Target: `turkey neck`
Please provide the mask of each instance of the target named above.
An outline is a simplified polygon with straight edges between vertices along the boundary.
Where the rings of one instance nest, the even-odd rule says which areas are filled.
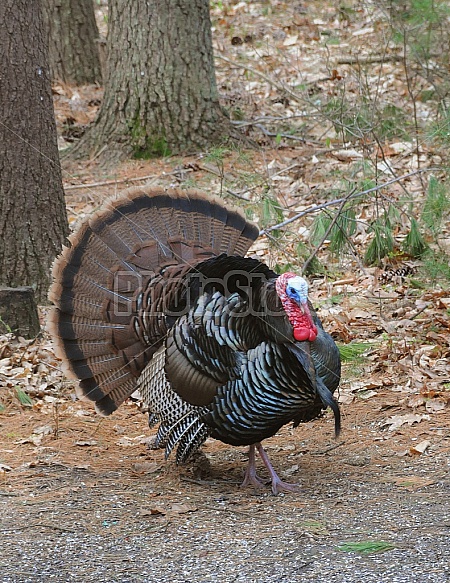
[[[257,322],[257,326],[266,337],[276,342],[287,342],[293,340],[293,330],[284,310],[275,288],[275,283],[278,275],[264,264],[257,259],[234,256],[221,255],[197,264],[189,275],[190,282],[189,287],[192,302],[196,300],[201,293],[213,293],[217,291],[227,297],[236,292],[248,303],[248,312]]]
[[[287,317],[275,288],[276,278],[271,278],[270,280],[262,284],[253,297],[255,309],[255,317],[259,319],[263,334],[272,341],[283,344],[294,341],[293,334],[293,328]]]

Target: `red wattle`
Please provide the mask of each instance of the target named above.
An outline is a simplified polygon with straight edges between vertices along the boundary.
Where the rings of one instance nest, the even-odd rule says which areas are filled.
[[[310,330],[306,328],[294,328],[294,338],[298,341],[305,341],[310,339],[311,330]]]
[[[314,329],[296,327],[298,328],[294,328],[294,338],[298,341],[314,341],[317,337],[317,330],[314,326]]]
[[[284,310],[293,328],[293,333],[294,339],[301,342],[306,341],[312,341],[316,340],[318,333],[317,329],[313,322],[307,301],[302,299],[301,306],[296,302],[287,296],[286,289],[288,280],[297,276],[293,273],[287,272],[276,279],[276,290],[278,295],[281,300]]]
[[[313,341],[317,338],[318,332],[317,333],[317,329],[314,325],[314,328],[310,329],[309,332],[309,341]]]

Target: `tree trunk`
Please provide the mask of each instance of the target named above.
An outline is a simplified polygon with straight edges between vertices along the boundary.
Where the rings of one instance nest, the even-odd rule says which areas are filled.
[[[145,2],[131,2],[127,0],[110,0],[110,26],[107,43],[108,56],[104,98],[97,120],[84,136],[73,154],[94,156],[101,150],[103,159],[115,160],[119,157],[130,156],[145,158],[177,152],[196,151],[215,143],[222,143],[230,136],[231,124],[219,104],[214,65],[208,0],[149,0]]]
[[[95,18],[93,0],[42,0],[44,19],[48,36],[50,69],[52,80],[56,80],[71,84],[80,85],[94,83],[101,83],[102,79],[99,55],[99,34]]]
[[[46,47],[39,2],[26,0],[0,0],[0,22],[2,26],[0,47],[0,285],[15,287],[27,285],[34,288],[38,301],[45,302],[50,278],[50,267],[54,258],[60,251],[68,229],[58,152]]]
[[[33,289],[29,287],[11,288],[6,288],[0,287],[0,334],[11,332],[18,336],[22,336],[26,338],[34,338],[40,333],[40,326],[38,312]]]

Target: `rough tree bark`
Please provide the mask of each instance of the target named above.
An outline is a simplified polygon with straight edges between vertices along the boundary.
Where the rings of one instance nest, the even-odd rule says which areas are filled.
[[[50,267],[53,260],[60,251],[68,229],[58,152],[46,47],[39,2],[26,0],[0,0],[0,171],[0,285],[14,287],[27,285],[34,288],[38,301],[45,302],[50,278]]]
[[[95,83],[101,83],[102,78],[99,54],[99,34],[95,18],[93,0],[42,0],[43,13],[48,37],[50,70],[52,80],[57,80],[76,85]]]
[[[0,287],[0,334],[11,332],[17,335],[27,338],[34,338],[39,334],[40,330],[39,316],[33,290],[31,287],[8,288]]]
[[[107,59],[104,99],[97,119],[74,151],[74,156],[92,156],[102,151],[102,159],[112,161],[125,156],[148,157],[183,151],[195,151],[216,143],[224,143],[232,131],[230,122],[219,103],[215,77],[209,8],[209,0],[148,0],[144,2],[131,2],[127,0],[110,0],[110,26],[107,43]]]

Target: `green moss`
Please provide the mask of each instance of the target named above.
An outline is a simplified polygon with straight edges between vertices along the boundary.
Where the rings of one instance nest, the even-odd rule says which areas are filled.
[[[171,155],[171,151],[164,137],[156,137],[154,138],[146,138],[144,145],[138,145],[134,146],[133,151],[133,157],[136,159],[144,159],[144,160],[162,157],[165,157]]]
[[[141,124],[140,116],[138,112],[130,126],[130,133],[133,152],[133,158],[138,159],[149,159],[162,157],[171,155],[171,151],[164,135],[148,135],[148,129]]]

